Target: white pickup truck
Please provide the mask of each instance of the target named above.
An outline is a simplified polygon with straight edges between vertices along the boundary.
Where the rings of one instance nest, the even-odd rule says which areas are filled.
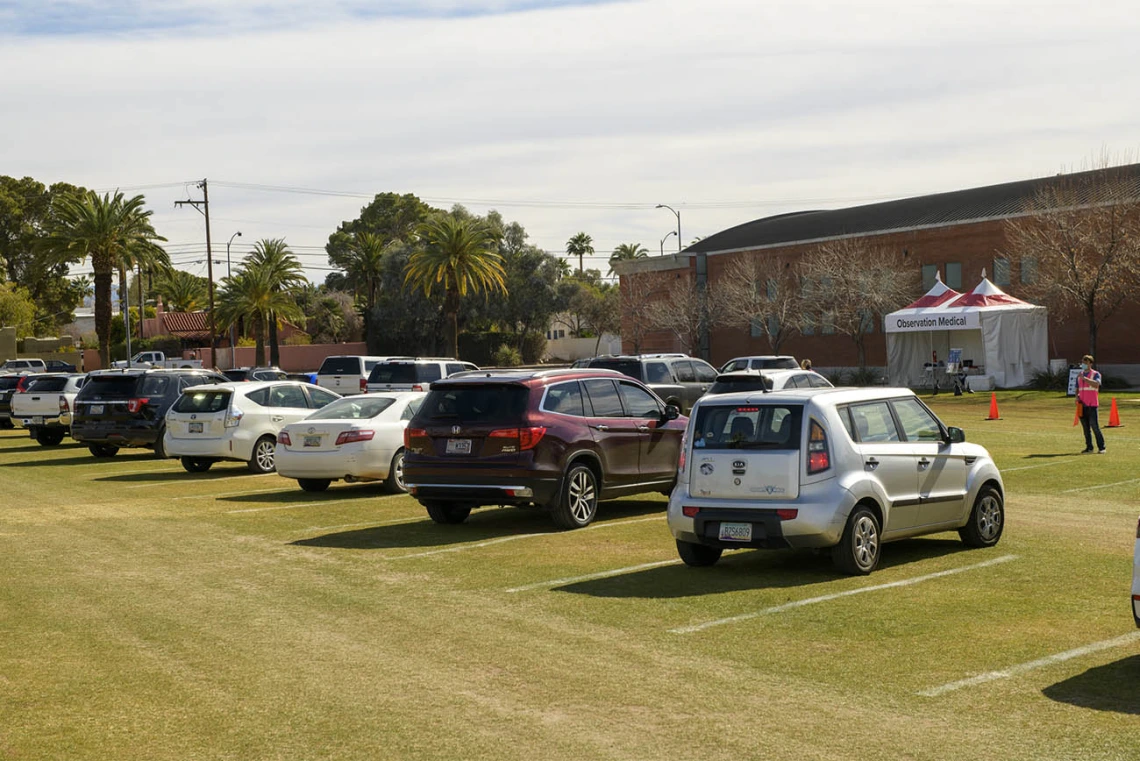
[[[34,439],[42,446],[54,446],[60,444],[69,431],[75,398],[86,377],[82,374],[44,374],[30,377],[25,390],[12,396],[11,403],[11,420],[15,426],[28,429]]]
[[[162,351],[144,351],[134,355],[129,362],[121,360],[111,362],[111,368],[140,367],[181,368],[202,368],[202,361],[197,359],[166,358]]]

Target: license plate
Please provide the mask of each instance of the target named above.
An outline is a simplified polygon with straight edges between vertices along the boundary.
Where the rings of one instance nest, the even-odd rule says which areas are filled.
[[[448,439],[446,446],[446,454],[471,454],[471,439]]]
[[[720,523],[719,539],[722,541],[734,541],[747,542],[752,540],[752,523]]]
[[[91,405],[89,408],[89,413],[95,415],[103,414],[104,410],[104,405]]]
[[[43,416],[33,416],[32,421],[32,425],[42,425],[44,421]]]
[[[188,424],[189,428],[189,433],[203,433],[203,422],[191,422]]]
[[[321,436],[317,435],[305,435],[303,438],[303,447],[319,447],[321,444]]]

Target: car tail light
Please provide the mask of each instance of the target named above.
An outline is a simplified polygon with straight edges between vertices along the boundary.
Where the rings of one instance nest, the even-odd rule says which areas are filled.
[[[239,426],[244,413],[240,408],[229,408],[224,421],[224,427],[231,428]]]
[[[686,456],[689,440],[688,432],[686,432],[682,437],[678,460],[678,472],[679,474],[684,472],[687,457]]]
[[[830,466],[830,455],[826,433],[820,424],[813,420],[809,429],[808,456],[808,463],[807,470],[808,474],[815,474],[828,470]]]
[[[369,429],[352,429],[339,433],[334,445],[339,446],[344,444],[372,440],[375,432]]]
[[[488,438],[506,438],[517,439],[519,442],[519,450],[523,451],[531,449],[535,447],[543,437],[547,431],[547,427],[528,427],[522,428],[499,429],[492,431],[488,434]]]
[[[700,508],[695,506],[682,506],[682,512],[685,517],[693,518],[700,512]]]
[[[134,398],[129,400],[127,406],[128,412],[133,413],[139,412],[143,406],[149,403],[149,398],[145,397],[140,398]]]
[[[26,391],[27,383],[29,379],[27,375],[19,379],[16,386],[15,393],[21,393]]]
[[[777,517],[781,520],[793,520],[797,518],[798,514],[798,509],[777,509],[776,511]]]
[[[359,389],[361,393],[367,393],[367,379],[361,378],[359,382]]]
[[[429,433],[424,429],[417,429],[405,428],[404,435],[404,442],[405,448],[411,448],[411,439],[416,438],[427,438]]]
[[[282,430],[278,432],[277,441],[278,443],[287,446],[292,446],[291,437],[287,431]]]
[[[423,385],[421,384],[413,384],[411,388],[412,391],[424,391]]]
[[[59,400],[59,412],[62,414],[67,414],[71,411],[67,399],[61,396]]]

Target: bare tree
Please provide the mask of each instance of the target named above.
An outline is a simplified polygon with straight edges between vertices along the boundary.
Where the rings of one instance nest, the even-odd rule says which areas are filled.
[[[1018,263],[1025,286],[1021,292],[1029,298],[1049,306],[1055,319],[1061,320],[1075,312],[1083,315],[1087,321],[1089,353],[1095,356],[1098,330],[1134,292],[1140,280],[1140,176],[1119,168],[1110,168],[1102,158],[1101,167],[1088,172],[1060,176],[1037,192],[1026,206],[1030,216],[1006,222],[1007,258]]]
[[[654,301],[649,308],[650,323],[653,328],[671,331],[677,336],[685,353],[691,354],[698,344],[702,323],[711,328],[724,324],[723,300],[716,285],[709,283],[703,291],[691,279],[677,279],[669,287],[665,299]]]
[[[782,344],[797,331],[804,308],[798,270],[775,263],[762,262],[754,257],[747,256],[733,260],[726,268],[721,280],[721,300],[724,324],[751,331],[754,324],[761,327],[773,353],[779,354]]]
[[[920,286],[920,277],[915,268],[906,264],[899,252],[882,247],[877,247],[857,239],[845,239],[819,246],[806,254],[800,264],[800,270],[808,284],[806,299],[815,304],[820,316],[819,324],[824,328],[833,328],[835,332],[850,337],[856,345],[860,370],[866,368],[865,339],[883,315],[912,301]]]
[[[620,284],[620,307],[622,318],[621,330],[623,339],[633,342],[633,354],[639,354],[646,334],[657,327],[654,322],[655,305],[653,299],[655,288],[651,277],[644,274],[634,274],[622,278]]]

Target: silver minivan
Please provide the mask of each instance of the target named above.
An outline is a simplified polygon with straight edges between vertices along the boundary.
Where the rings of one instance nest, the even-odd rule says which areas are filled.
[[[999,541],[1004,525],[1004,487],[999,471],[985,448],[966,442],[962,429],[945,426],[911,390],[903,388],[819,388],[726,394],[701,398],[691,413],[682,448],[677,482],[668,504],[668,522],[682,560],[691,567],[716,564],[725,548],[830,548],[836,567],[849,574],[869,574],[878,564],[883,542],[956,529],[969,547],[991,547]]]

